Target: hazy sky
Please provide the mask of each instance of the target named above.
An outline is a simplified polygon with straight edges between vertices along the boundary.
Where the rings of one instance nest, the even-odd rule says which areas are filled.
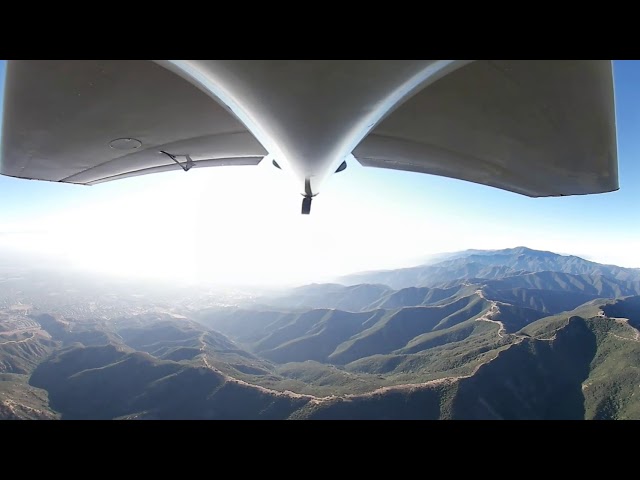
[[[431,253],[476,248],[496,249],[523,245],[533,248],[578,255],[595,261],[640,268],[640,161],[640,62],[617,60],[614,64],[618,136],[620,191],[599,195],[534,199],[476,184],[424,174],[365,168],[352,159],[346,171],[332,176],[313,203],[311,216],[300,215],[301,196],[286,174],[274,168],[268,158],[258,166],[206,168],[144,176],[88,187],[0,177],[0,247],[33,251],[52,256],[67,265],[132,276],[152,276],[202,282],[263,284],[325,281],[336,275],[362,270],[412,266]],[[0,65],[0,78],[4,77],[4,61]]]

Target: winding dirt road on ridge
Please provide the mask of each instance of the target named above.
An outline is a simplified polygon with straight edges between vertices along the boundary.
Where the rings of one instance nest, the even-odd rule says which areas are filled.
[[[463,379],[472,377],[483,366],[492,361],[495,357],[479,364],[467,375],[452,376],[431,380],[426,382],[395,385],[380,387],[366,393],[334,395],[322,397],[306,394],[300,394],[289,391],[279,391],[253,384],[237,379],[226,374],[209,364],[205,350],[204,333],[200,336],[202,359],[205,367],[221,375],[227,381],[250,387],[256,388],[265,393],[299,399],[307,399],[312,404],[319,404],[338,399],[367,398],[393,391],[408,391],[417,390],[440,384],[453,383]],[[529,337],[515,333],[507,334],[506,329],[503,322],[492,318],[500,312],[498,301],[487,299],[482,289],[478,289],[475,293],[491,304],[489,310],[476,320],[498,324],[498,338],[504,338],[505,334],[515,338],[515,343],[519,343]],[[616,319],[615,320],[628,325],[635,333],[635,338],[618,337],[623,339],[640,342],[640,331],[628,324],[628,319]],[[553,341],[556,337],[555,333],[551,338],[536,338],[542,341]]]
[[[640,342],[640,331],[635,327],[630,324],[628,318],[616,317],[608,317],[615,321],[628,327],[633,330],[634,338],[625,337],[612,333],[613,336],[620,339],[638,342]],[[602,314],[604,315],[604,311],[601,310]]]
[[[393,391],[406,391],[417,390],[440,384],[453,383],[462,379],[471,377],[477,372],[480,367],[491,361],[491,359],[476,366],[472,372],[466,375],[445,377],[432,380],[426,382],[403,384],[380,387],[369,392],[358,394],[352,394],[332,395],[324,397],[320,397],[308,394],[299,394],[288,390],[284,391],[275,390],[258,385],[249,383],[226,374],[213,366],[208,362],[204,339],[205,332],[203,332],[199,339],[202,346],[200,347],[201,357],[206,368],[211,370],[222,376],[226,382],[230,382],[249,387],[256,388],[262,392],[278,396],[286,396],[290,398],[301,399],[306,399],[312,404],[319,404],[338,399],[363,398],[371,397]],[[504,331],[504,326],[501,322],[492,320],[487,318],[485,321],[499,324],[501,328],[498,333],[502,339],[501,331]]]
[[[477,289],[475,292],[480,298],[486,301],[491,303],[491,306],[488,312],[487,312],[482,316],[476,319],[476,321],[484,321],[497,324],[499,328],[497,333],[499,338],[504,338],[503,334],[507,331],[504,325],[501,321],[499,321],[492,318],[500,312],[498,302],[493,300],[490,300],[486,298],[482,289]]]
[[[24,328],[19,328],[12,330],[0,332],[0,340],[4,337],[20,334],[30,333],[32,335],[30,337],[20,340],[16,340],[0,341],[0,346],[1,345],[9,344],[14,343],[21,343],[26,342],[35,338],[38,334],[48,337],[49,335],[44,332],[40,326],[34,326],[30,327]]]

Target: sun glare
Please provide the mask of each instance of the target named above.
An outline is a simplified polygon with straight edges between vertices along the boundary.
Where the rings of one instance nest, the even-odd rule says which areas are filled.
[[[523,217],[504,218],[501,222],[488,221],[500,211],[487,211],[487,204],[472,202],[446,190],[450,187],[464,187],[471,199],[475,188],[523,203],[522,211],[532,211],[534,199],[527,199],[513,194],[453,180],[419,175],[421,182],[410,188],[405,180],[416,178],[417,174],[366,169],[351,158],[347,171],[331,177],[313,203],[311,215],[300,215],[301,194],[285,172],[275,169],[268,157],[257,167],[202,168],[187,173],[176,172],[133,178],[73,191],[81,201],[71,208],[63,208],[11,224],[4,224],[0,245],[47,256],[68,267],[120,276],[226,286],[245,285],[279,286],[335,280],[338,276],[364,270],[397,268],[419,264],[430,254],[471,248],[494,249],[520,245],[581,255],[597,261],[633,266],[640,265],[640,255],[628,246],[637,242],[633,233],[604,240],[601,234],[584,237],[578,229],[542,228]]]

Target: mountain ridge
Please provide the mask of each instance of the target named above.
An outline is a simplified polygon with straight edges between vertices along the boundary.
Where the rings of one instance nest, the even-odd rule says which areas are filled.
[[[388,271],[379,271],[351,274],[338,279],[342,284],[349,285],[364,283],[371,283],[387,285],[395,289],[410,287],[435,286],[440,283],[474,276],[480,278],[501,278],[510,274],[518,274],[524,272],[555,271],[573,274],[600,274],[614,279],[640,281],[640,269],[628,268],[596,263],[573,255],[560,255],[552,252],[535,250],[525,247],[517,247],[508,249],[483,251],[473,250],[454,254],[449,258],[438,262]]]

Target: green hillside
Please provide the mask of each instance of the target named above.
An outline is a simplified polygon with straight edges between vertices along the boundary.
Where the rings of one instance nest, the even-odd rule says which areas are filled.
[[[6,337],[0,337],[0,373],[7,373],[28,374],[44,359],[56,348],[57,344],[52,340],[36,335],[17,340],[7,340]]]
[[[47,391],[28,385],[28,375],[10,374],[0,374],[0,420],[25,420],[56,419],[61,416],[50,408]]]
[[[353,395],[307,406],[295,414],[296,418],[395,419],[619,419],[640,418],[640,342],[638,330],[622,321],[598,315],[599,307],[591,305],[573,313],[596,314],[589,319],[569,313],[539,320],[514,336],[511,344],[498,350],[496,356],[478,367],[472,374],[429,382],[421,385],[390,387],[362,395]],[[628,313],[628,304],[637,307],[640,298],[636,297],[628,301],[608,303],[618,313]]]
[[[122,351],[112,346],[86,347],[78,345],[62,351],[40,365],[31,377],[31,385],[48,390],[52,407],[67,419],[105,419],[121,417],[166,419],[177,418],[187,419],[191,418],[216,419],[287,418],[290,413],[309,400],[266,390],[229,380],[226,376],[212,369],[158,359],[146,353]]]

